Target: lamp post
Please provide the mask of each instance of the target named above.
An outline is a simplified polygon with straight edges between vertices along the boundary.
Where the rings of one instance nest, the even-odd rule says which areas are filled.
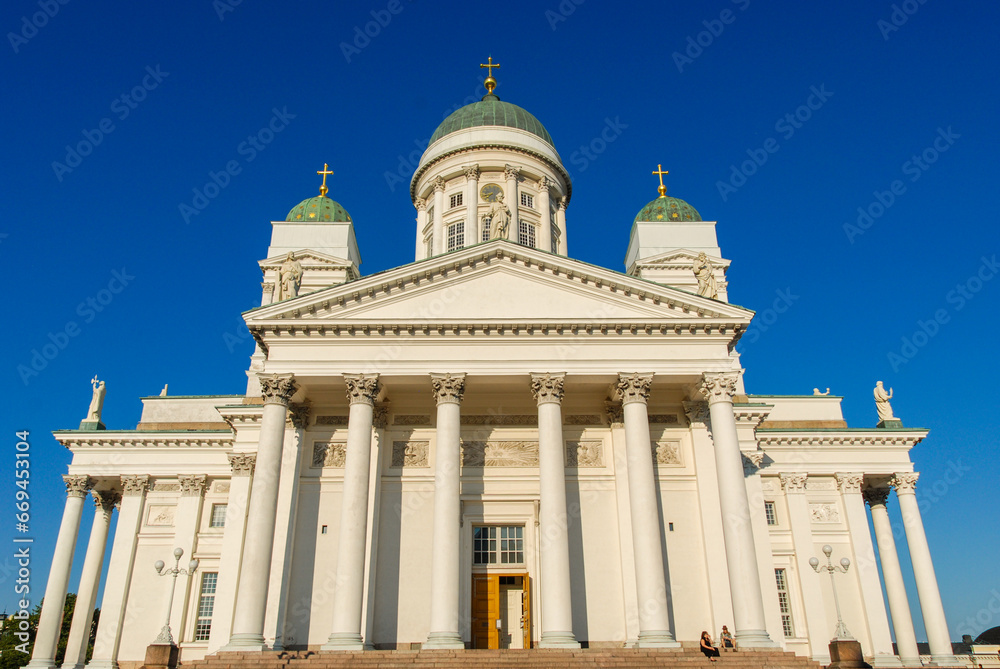
[[[812,568],[818,573],[825,571],[829,573],[831,581],[831,586],[837,614],[837,626],[834,641],[843,640],[854,640],[843,621],[833,575],[835,572],[846,573],[850,565],[850,560],[846,557],[841,559],[839,566],[832,563],[831,557],[833,550],[830,545],[824,545],[822,550],[827,559],[827,565],[821,565],[819,559],[815,557],[810,558],[809,563]]]
[[[160,576],[172,576],[172,580],[167,605],[165,623],[159,634],[153,643],[155,644],[175,645],[170,628],[170,618],[172,611],[172,605],[177,577],[182,574],[188,576],[194,573],[200,562],[196,559],[189,560],[188,569],[179,569],[179,562],[184,553],[183,548],[174,548],[173,554],[175,558],[175,568],[165,569],[165,564],[162,560],[158,560],[154,563],[154,567]]]

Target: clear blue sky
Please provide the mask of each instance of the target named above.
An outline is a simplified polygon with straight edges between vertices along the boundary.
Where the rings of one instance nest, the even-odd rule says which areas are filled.
[[[921,480],[924,517],[953,639],[1000,623],[988,608],[999,584],[995,489],[998,478],[995,346],[1000,279],[982,281],[1000,248],[996,186],[1000,5],[936,0],[879,1],[807,3],[748,0],[687,3],[507,2],[239,3],[91,3],[15,0],[0,9],[4,162],[0,209],[0,255],[7,269],[3,431],[11,506],[1,537],[13,535],[13,432],[28,428],[32,443],[36,602],[43,589],[64,499],[60,478],[70,457],[49,432],[77,426],[85,414],[95,373],[108,382],[104,419],[110,428],[135,427],[142,397],[170,383],[171,394],[242,393],[251,346],[238,315],[259,301],[259,269],[274,221],[318,188],[316,170],[331,163],[331,194],[353,214],[366,274],[412,261],[414,215],[406,188],[417,155],[445,114],[481,96],[479,64],[490,54],[500,63],[498,95],[531,111],[547,126],[575,182],[567,217],[570,256],[621,271],[634,213],[657,194],[650,170],[663,163],[670,194],[688,201],[717,226],[723,254],[731,260],[729,296],[764,316],[777,298],[791,303],[741,345],[748,391],[766,394],[810,393],[815,385],[842,396],[851,426],[874,426],[872,387],[878,378],[895,389],[894,408],[906,425],[930,427],[930,437],[911,452]],[[240,171],[187,222],[179,209],[231,160]],[[18,370],[73,321],[80,329],[38,374],[24,379]],[[85,305],[100,298],[117,270],[135,278],[98,311]],[[245,142],[269,124],[277,109],[285,127],[257,149]],[[11,606],[13,581],[0,575],[0,602]],[[89,511],[79,547],[78,574],[89,526]],[[855,232],[860,207],[872,216]],[[66,156],[81,141],[86,157]],[[919,639],[924,629],[911,593]]]

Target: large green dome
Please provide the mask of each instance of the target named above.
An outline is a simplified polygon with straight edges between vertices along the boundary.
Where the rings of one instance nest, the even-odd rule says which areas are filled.
[[[553,141],[549,133],[533,115],[519,106],[501,101],[496,95],[488,94],[480,101],[465,106],[452,113],[440,124],[430,139],[429,145],[447,135],[457,131],[473,127],[494,126],[517,128],[532,133],[554,147]]]
[[[288,214],[285,220],[290,221],[317,222],[351,222],[352,220],[348,212],[337,202],[325,196],[320,195],[304,200],[294,207]]]
[[[700,214],[689,204],[683,200],[663,195],[648,203],[635,217],[634,221],[650,221],[655,222],[660,221],[681,222],[702,221]]]

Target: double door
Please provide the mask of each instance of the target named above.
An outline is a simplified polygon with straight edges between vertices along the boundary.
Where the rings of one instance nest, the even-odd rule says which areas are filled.
[[[531,647],[530,579],[527,573],[483,573],[473,574],[472,593],[472,636],[473,648],[503,649],[501,648],[526,649]]]

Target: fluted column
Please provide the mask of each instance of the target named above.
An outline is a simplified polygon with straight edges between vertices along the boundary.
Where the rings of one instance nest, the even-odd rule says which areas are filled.
[[[559,206],[557,212],[557,226],[560,232],[558,250],[558,254],[564,256],[568,255],[567,235],[566,224],[566,210],[568,202],[567,197],[561,197],[559,201]]]
[[[424,258],[428,255],[425,242],[425,229],[427,221],[426,202],[423,198],[418,197],[414,201],[414,205],[417,211],[417,216],[416,220],[417,224],[415,246],[415,260],[419,260]]]
[[[32,657],[28,667],[41,669],[54,667],[57,647],[76,541],[78,535],[84,501],[95,482],[89,476],[64,476],[67,494],[63,515],[52,561],[37,629]]]
[[[444,202],[444,192],[446,185],[443,178],[439,177],[434,181],[434,207],[433,230],[433,255],[438,255],[445,252],[447,248],[447,242],[443,222],[445,205]]]
[[[344,374],[350,404],[342,499],[332,631],[323,650],[363,650],[361,631],[364,585],[365,553],[367,531],[369,484],[374,404],[380,390],[378,374]]]
[[[795,573],[801,575],[799,581],[805,617],[805,625],[810,646],[810,658],[822,664],[829,664],[830,658],[828,644],[836,623],[828,620],[823,596],[821,579],[812,577],[813,570],[809,563],[815,552],[815,544],[812,533],[810,513],[806,493],[807,475],[802,473],[779,473],[780,484],[785,495],[789,524],[794,551]]]
[[[465,230],[465,246],[471,246],[481,241],[481,236],[479,226],[478,207],[479,193],[478,195],[480,173],[478,165],[473,165],[466,168],[465,175],[467,180],[466,199],[467,212]]]
[[[232,631],[228,644],[222,650],[266,650],[263,633],[270,573],[276,514],[279,473],[288,405],[298,386],[291,376],[262,375],[260,379],[263,402],[263,408],[254,475],[248,509],[247,523]]]
[[[141,526],[145,498],[150,486],[149,475],[129,475],[120,477],[122,496],[107,578],[105,583],[100,615],[92,659],[87,665],[87,669],[118,669],[117,660],[124,620],[125,607],[128,600],[139,530]],[[143,603],[136,602],[131,612],[137,617],[149,612],[143,610]]]
[[[520,167],[511,166],[512,165],[505,165],[505,176],[507,189],[505,201],[511,213],[511,219],[508,234],[508,239],[517,243],[520,217],[519,212],[520,204],[518,190],[518,181],[520,173]]]
[[[67,669],[81,669],[85,666],[90,634],[106,548],[108,533],[113,510],[122,497],[115,491],[94,491],[92,495],[95,502],[96,510],[82,570],[78,592],[66,648],[65,658],[62,666]]]
[[[940,666],[956,666],[958,663],[953,653],[945,615],[931,556],[925,533],[919,508],[915,495],[915,487],[919,473],[896,473],[890,483],[896,491],[902,517],[921,608],[933,664]]]
[[[873,488],[865,491],[864,497],[871,510],[872,523],[876,539],[889,608],[896,639],[896,644],[899,658],[904,666],[911,667],[920,666],[920,658],[909,604],[892,529],[887,510],[887,502],[890,492],[890,488]]]
[[[757,647],[770,648],[776,645],[767,635],[762,593],[743,469],[743,459],[740,450],[732,401],[738,378],[738,372],[703,374],[701,390],[708,401],[715,453],[727,561],[733,600],[735,638],[738,645],[745,648]]]
[[[539,520],[541,543],[539,547],[540,563],[541,621],[541,634],[539,646],[543,648],[580,648],[572,629],[572,611],[567,509],[563,431],[561,411],[565,374],[531,374],[531,389],[538,406],[540,498]]]
[[[638,646],[643,647],[662,647],[679,646],[670,631],[665,572],[661,543],[661,522],[658,511],[655,476],[648,420],[647,401],[653,374],[629,374],[621,373],[616,387],[623,406],[629,492],[639,623]]]
[[[541,216],[540,223],[539,248],[547,253],[552,252],[552,220],[549,188],[553,183],[546,177],[542,177],[538,183],[539,201],[538,205]]]
[[[432,542],[430,630],[424,649],[463,649],[464,645],[459,629],[460,555],[460,499],[461,485],[460,404],[464,394],[465,374],[431,374],[431,382],[437,405],[435,460],[435,481]]]

